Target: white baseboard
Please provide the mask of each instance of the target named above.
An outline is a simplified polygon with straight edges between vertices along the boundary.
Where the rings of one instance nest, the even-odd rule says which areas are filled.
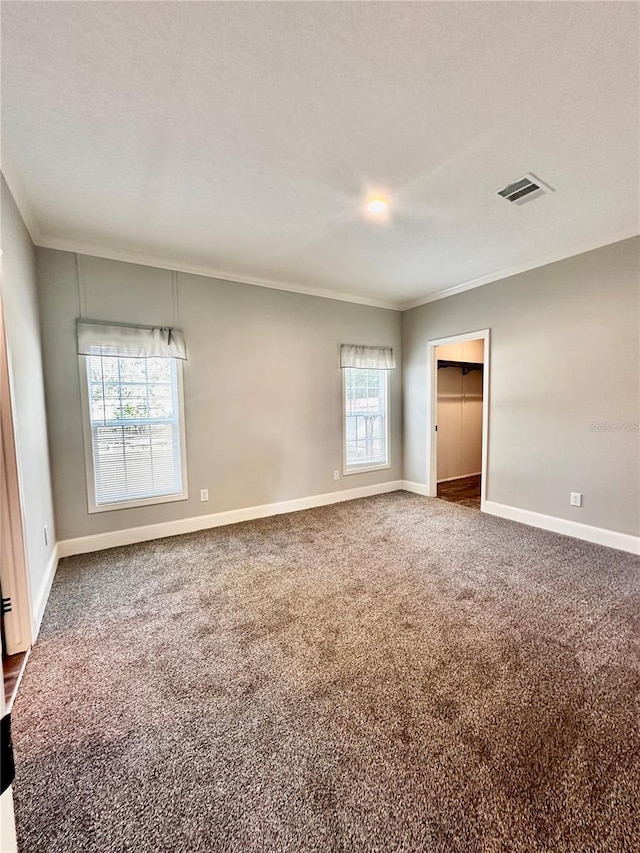
[[[635,554],[640,554],[640,537],[609,530],[588,525],[490,501],[485,501],[482,507],[483,511],[489,514],[586,541]]]
[[[37,594],[33,609],[33,633],[32,642],[35,642],[39,633],[46,606],[56,572],[60,555],[59,550],[59,543],[54,546],[45,570],[44,577],[40,589]]]
[[[452,477],[437,480],[437,484],[443,483],[450,482],[461,479],[465,479],[474,476],[481,476],[482,472],[474,472],[467,474],[459,475]]]
[[[411,481],[406,481],[402,481],[402,489],[410,492],[424,496],[429,496],[429,487],[425,484],[416,483]]]
[[[108,532],[94,535],[58,541],[58,556],[63,557],[92,552],[114,547],[208,529],[220,526],[307,509],[400,490],[404,488],[403,481],[398,480],[275,503],[222,512],[162,523]]]
[[[37,600],[34,615],[38,630],[40,624],[59,558],[212,528],[265,517],[308,509],[380,494],[403,490],[429,497],[428,485],[409,481],[399,480],[269,504],[244,508],[150,525],[120,530],[60,541],[54,551],[47,567],[46,580],[43,584]],[[487,513],[543,529],[640,555],[640,537],[634,536],[587,525],[485,500],[481,509]]]
[[[523,509],[485,500],[481,506],[481,510],[489,514],[571,537],[635,554],[640,554],[640,537],[600,528]],[[403,481],[402,489],[424,496],[429,496],[429,490],[427,485],[408,481]]]

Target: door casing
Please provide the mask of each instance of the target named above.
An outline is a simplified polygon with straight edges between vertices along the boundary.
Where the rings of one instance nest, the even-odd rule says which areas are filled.
[[[0,299],[0,581],[3,597],[11,598],[11,611],[4,614],[3,621],[7,654],[13,654],[26,651],[32,646],[35,628],[32,618],[31,596],[27,568],[26,551],[24,539],[23,510],[20,497],[19,476],[12,411],[9,355],[6,345],[1,297]]]
[[[427,341],[427,373],[428,379],[427,408],[427,464],[426,481],[428,485],[428,494],[432,497],[437,497],[437,364],[436,348],[440,346],[482,339],[484,344],[483,394],[482,409],[482,465],[481,488],[481,511],[484,511],[487,488],[489,433],[489,393],[490,361],[490,329],[485,329]]]

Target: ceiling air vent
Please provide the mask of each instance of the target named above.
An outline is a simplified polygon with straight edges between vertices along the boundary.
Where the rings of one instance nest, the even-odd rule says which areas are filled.
[[[519,205],[529,202],[549,192],[554,192],[553,188],[539,179],[533,173],[529,173],[517,180],[497,192],[497,194],[512,203]]]

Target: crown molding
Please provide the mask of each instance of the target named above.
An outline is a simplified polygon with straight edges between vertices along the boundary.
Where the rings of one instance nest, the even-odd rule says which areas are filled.
[[[54,249],[112,260],[164,269],[237,283],[296,293],[304,295],[347,302],[391,310],[399,310],[398,304],[394,302],[314,287],[283,282],[255,277],[247,277],[214,268],[191,265],[174,259],[94,244],[40,235],[35,244],[41,247]]]
[[[214,268],[185,264],[169,257],[163,257],[90,243],[47,236],[43,234],[38,220],[12,156],[3,142],[0,169],[7,183],[33,242],[37,246],[135,264],[176,271],[235,283],[261,287],[402,312],[523,273],[640,235],[640,224],[635,223],[610,234],[575,245],[571,248],[547,254],[536,260],[511,267],[427,294],[423,297],[405,302],[379,299],[326,289],[255,277],[245,277]]]
[[[504,269],[504,270],[464,282],[399,305],[399,310],[403,312],[423,305],[529,271],[618,242],[640,235],[640,225],[636,223],[625,227],[604,237],[594,239],[575,246],[570,249],[563,250],[546,255],[534,261]]]
[[[535,261],[517,265],[428,294],[423,297],[405,303],[378,299],[330,290],[253,277],[241,277],[236,274],[207,267],[192,266],[172,259],[125,250],[111,248],[100,245],[43,236],[36,229],[37,239],[31,234],[35,244],[40,246],[113,260],[172,270],[236,283],[262,287],[375,307],[389,310],[404,311],[492,283],[640,235],[640,226],[634,223],[606,236],[587,241],[567,249],[545,255]]]
[[[3,139],[0,157],[0,170],[7,184],[33,243],[37,245],[41,235],[41,230],[39,222],[24,186],[23,182],[7,143]]]

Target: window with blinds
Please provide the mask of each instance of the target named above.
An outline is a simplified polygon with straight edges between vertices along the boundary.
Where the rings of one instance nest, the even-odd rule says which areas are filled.
[[[86,364],[86,391],[91,451],[92,470],[88,472],[94,495],[92,511],[176,500],[187,497],[184,458],[183,408],[180,376],[181,362],[174,358],[141,358],[104,355],[102,347],[90,347],[90,354],[84,357]]]
[[[389,466],[388,443],[388,369],[343,368],[344,394],[344,473],[351,473]]]

